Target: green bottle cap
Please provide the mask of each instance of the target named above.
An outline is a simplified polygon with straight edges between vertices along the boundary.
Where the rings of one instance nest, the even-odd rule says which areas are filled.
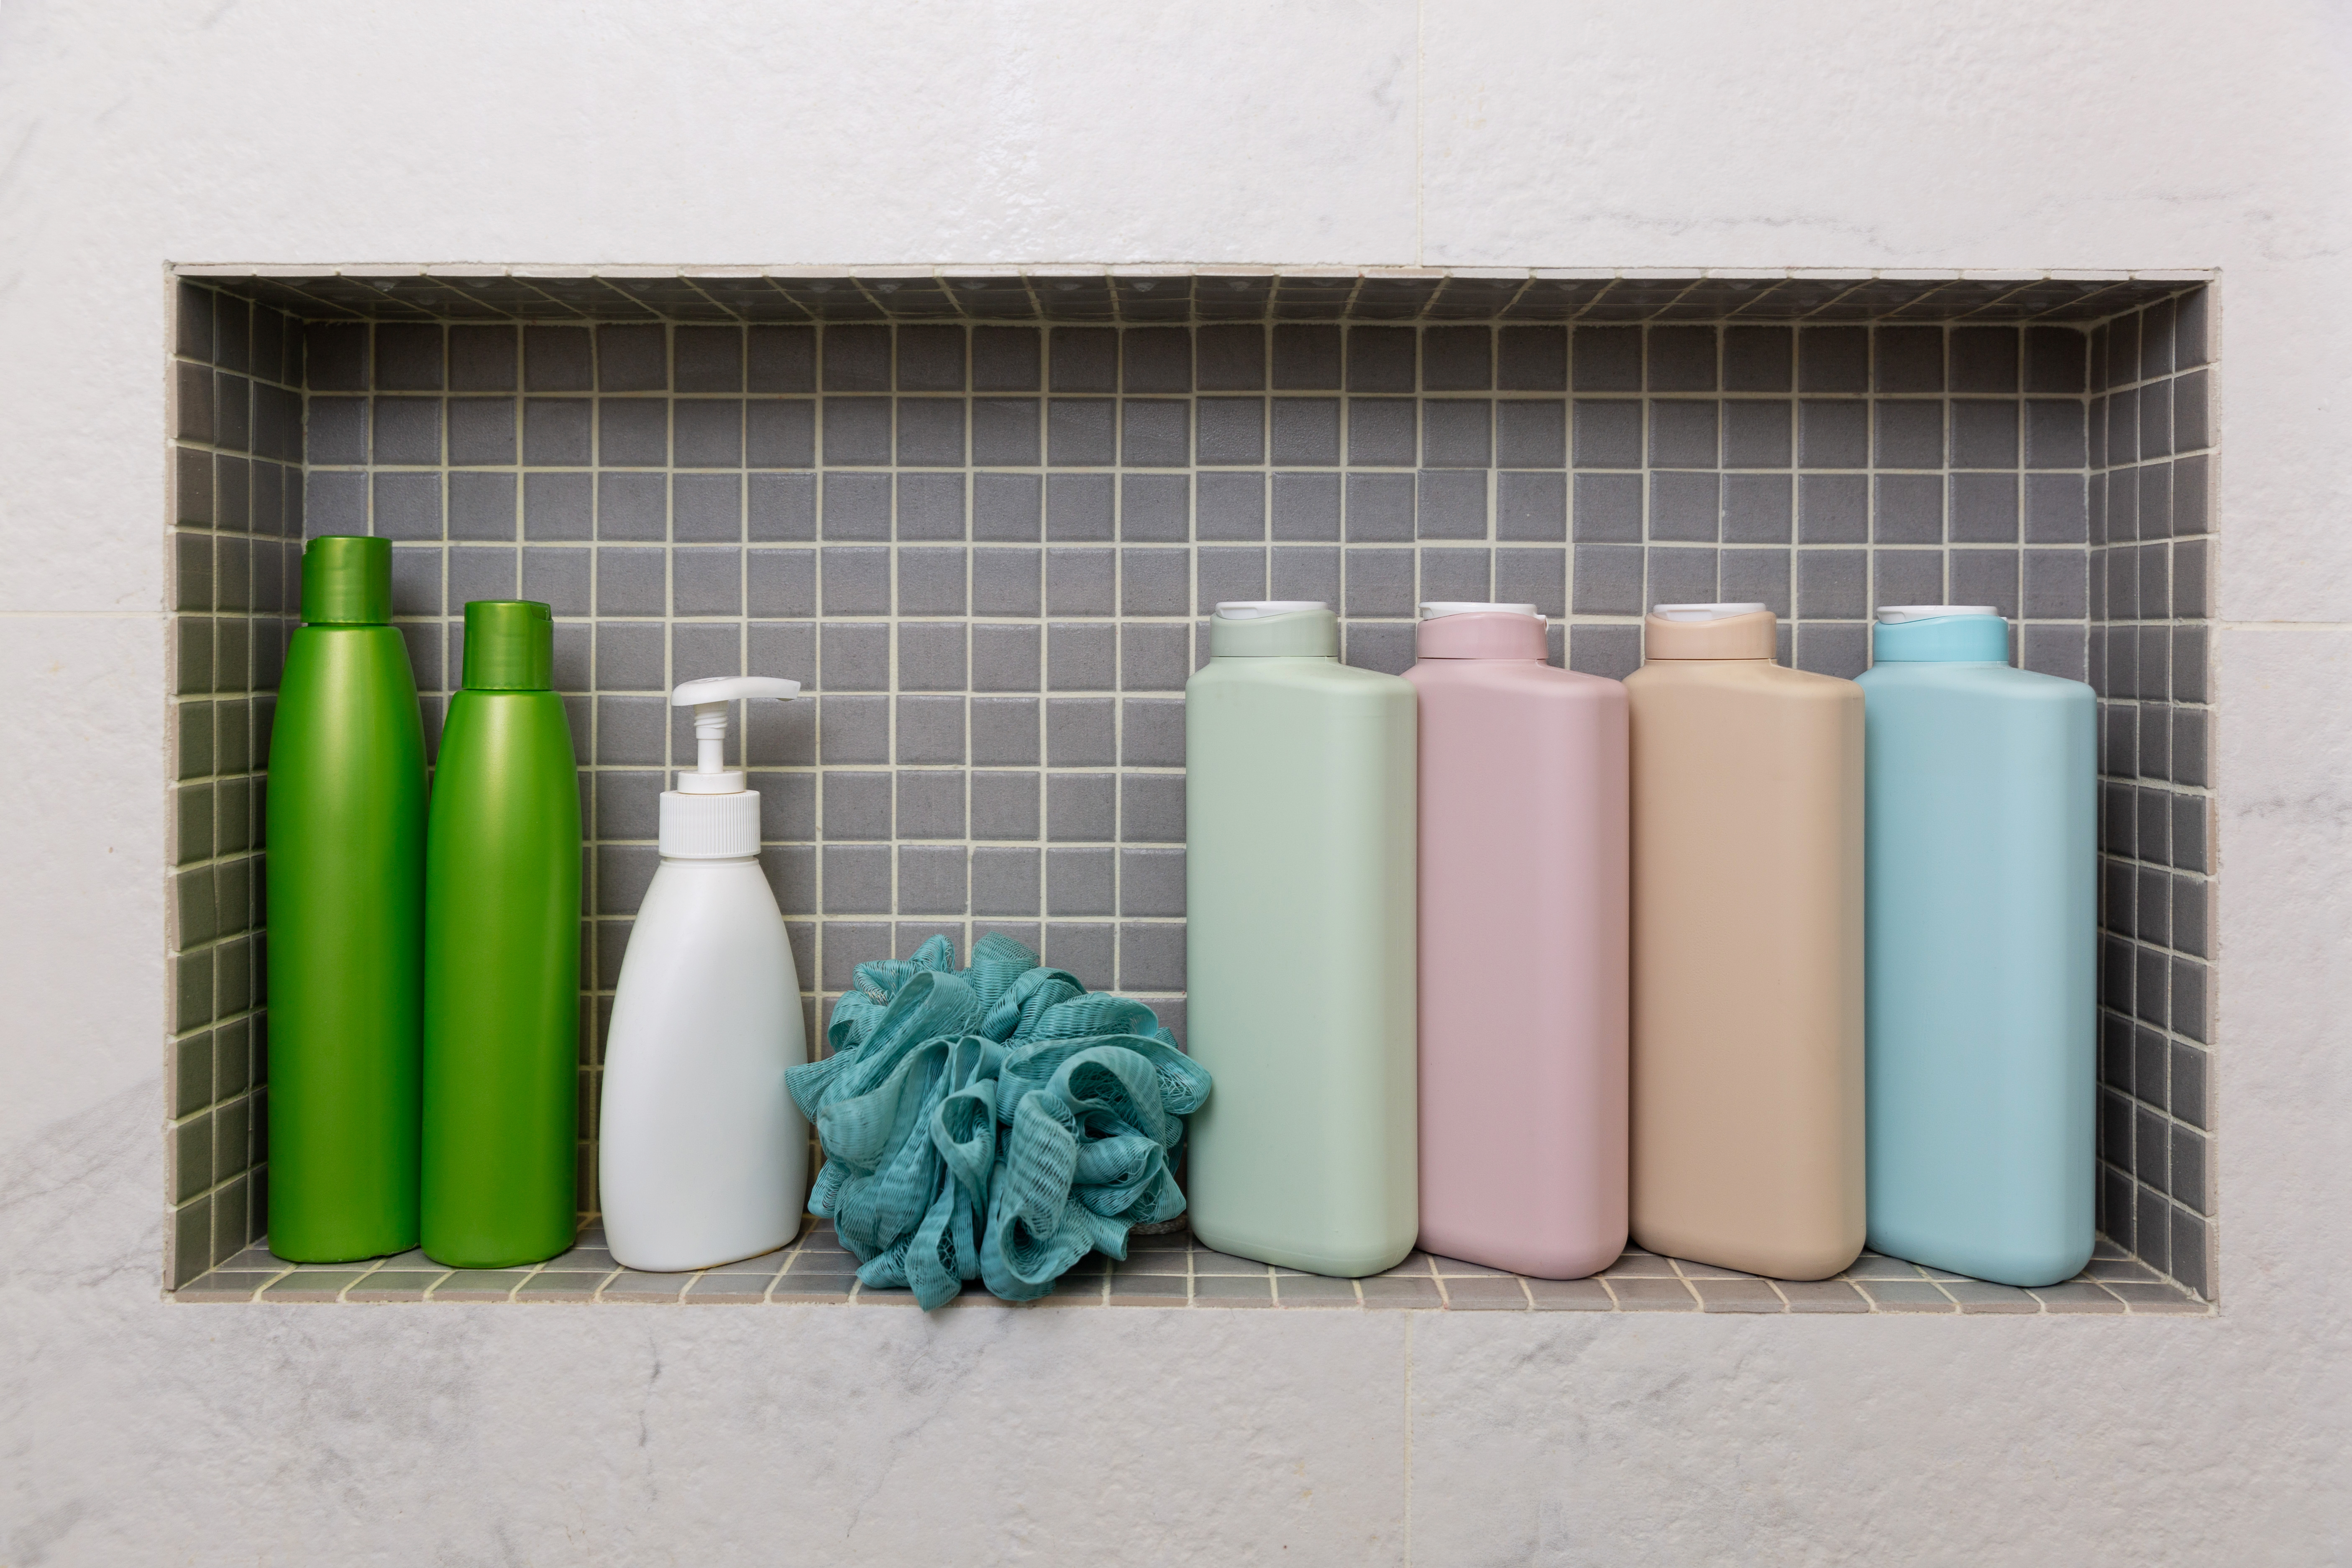
[[[316,537],[308,543],[302,558],[301,620],[308,625],[388,625],[391,620],[391,542],[382,538],[338,535]]]
[[[466,604],[462,686],[468,690],[551,690],[552,626],[551,606],[543,602],[488,600]]]

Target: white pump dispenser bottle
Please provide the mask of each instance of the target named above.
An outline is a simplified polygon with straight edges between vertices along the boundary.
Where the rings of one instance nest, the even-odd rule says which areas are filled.
[[[608,1243],[618,1263],[642,1271],[688,1271],[761,1255],[791,1243],[802,1224],[807,1184],[807,1125],[785,1091],[785,1069],[807,1060],[799,984],[782,919],[759,863],[760,803],[742,772],[723,766],[729,705],[740,700],[791,700],[800,689],[795,680],[740,676],[688,681],[674,689],[672,705],[693,708],[698,766],[660,796],[660,863],[636,917],[617,983],[604,1070],[600,1134],[601,1203]]]

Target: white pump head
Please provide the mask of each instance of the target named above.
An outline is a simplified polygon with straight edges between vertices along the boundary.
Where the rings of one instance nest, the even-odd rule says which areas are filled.
[[[679,793],[700,795],[737,793],[746,789],[743,772],[725,769],[723,753],[728,724],[728,706],[738,700],[789,700],[799,694],[799,682],[782,678],[742,676],[690,680],[676,688],[670,700],[673,706],[693,708],[698,748],[697,768],[693,773],[681,773],[676,785]]]
[[[669,859],[733,859],[756,856],[759,848],[759,796],[746,787],[746,773],[723,765],[729,705],[740,700],[785,700],[799,695],[799,682],[768,676],[700,679],[681,684],[671,694],[672,706],[693,708],[698,764],[694,772],[679,773],[675,790],[663,793],[660,801],[660,854]]]

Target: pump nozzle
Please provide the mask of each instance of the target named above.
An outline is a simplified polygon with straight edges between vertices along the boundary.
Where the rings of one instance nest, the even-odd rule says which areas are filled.
[[[800,693],[799,682],[782,678],[741,676],[697,679],[679,684],[672,693],[671,705],[693,708],[698,755],[697,769],[691,773],[680,773],[677,791],[686,794],[733,794],[746,789],[743,773],[725,768],[723,756],[728,705],[739,700],[788,700]]]

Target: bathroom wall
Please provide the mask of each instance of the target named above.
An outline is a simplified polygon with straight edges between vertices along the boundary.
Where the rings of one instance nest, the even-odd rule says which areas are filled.
[[[1583,1563],[2309,1563],[2340,1559],[2352,1515],[2341,1454],[2352,1389],[2352,1151],[2341,1020],[2352,1012],[2352,473],[2340,459],[2352,226],[2352,36],[2325,5],[1829,0],[1805,8],[1184,0],[1156,7],[607,5],[583,16],[536,7],[26,0],[0,21],[0,420],[8,463],[0,491],[0,799],[7,1093],[0,1096],[0,1556],[12,1563],[615,1562]],[[171,263],[380,274],[524,260],[633,268],[925,266],[1516,268],[2215,272],[2208,342],[2229,366],[2209,515],[2210,816],[2209,1163],[2228,1218],[2208,1232],[2213,1317],[1731,1319],[1709,1315],[899,1312],[831,1309],[200,1308],[165,1299],[168,806]]]

